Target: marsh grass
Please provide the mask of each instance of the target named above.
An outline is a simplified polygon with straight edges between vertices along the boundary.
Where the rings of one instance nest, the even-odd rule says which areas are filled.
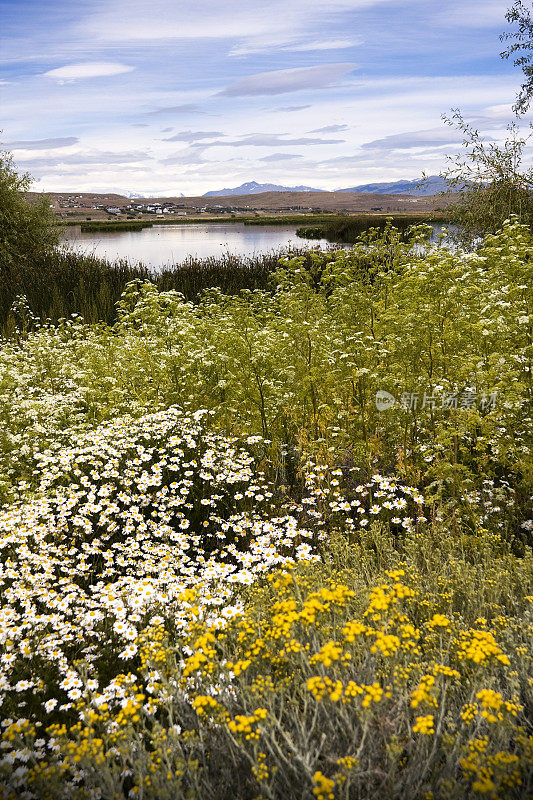
[[[140,230],[144,228],[149,228],[153,226],[153,222],[149,221],[110,222],[104,221],[97,221],[93,222],[80,222],[81,232],[120,232],[124,231],[128,232]]]
[[[243,289],[269,289],[271,275],[277,266],[281,253],[274,252],[251,257],[240,256],[227,253],[219,257],[197,258],[190,256],[172,268],[156,273],[141,263],[134,264],[125,259],[110,262],[91,255],[82,254],[63,248],[35,257],[31,263],[22,263],[10,271],[0,294],[0,330],[6,335],[10,335],[18,321],[13,313],[13,304],[17,297],[24,296],[31,315],[43,321],[48,319],[53,322],[79,313],[87,323],[103,322],[112,325],[116,320],[116,305],[128,283],[135,280],[150,280],[162,291],[173,290],[182,293],[186,300],[195,301],[204,290],[215,287],[230,295],[237,294]]]
[[[331,242],[356,243],[364,232],[371,228],[383,231],[387,228],[388,221],[392,220],[394,226],[405,237],[412,226],[423,224],[441,224],[447,221],[446,215],[426,214],[396,215],[379,214],[367,215],[336,217],[320,220],[313,220],[313,225],[299,227],[296,232],[299,237],[311,239],[326,239]]]

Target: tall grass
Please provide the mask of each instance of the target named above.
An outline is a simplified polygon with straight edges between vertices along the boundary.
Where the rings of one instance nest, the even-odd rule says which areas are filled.
[[[394,226],[404,234],[412,225],[427,224],[438,224],[447,222],[446,216],[430,214],[389,215],[366,215],[339,217],[317,221],[312,226],[303,226],[297,229],[296,233],[300,238],[315,239],[326,239],[331,242],[355,243],[360,237],[362,233],[371,227],[383,230],[387,227],[387,219],[393,219]]]
[[[101,232],[134,231],[141,230],[144,228],[149,228],[153,226],[153,222],[149,221],[107,222],[108,221],[97,221],[93,222],[80,222],[81,232]]]
[[[227,294],[236,294],[243,289],[269,289],[270,276],[276,267],[281,253],[275,252],[249,257],[226,253],[218,257],[198,258],[190,256],[180,263],[157,274],[141,263],[133,264],[125,259],[110,262],[91,255],[81,254],[62,248],[40,256],[9,271],[0,295],[0,328],[4,334],[10,335],[16,320],[11,307],[18,296],[25,295],[29,312],[42,320],[50,319],[54,322],[75,313],[80,314],[87,323],[102,322],[112,325],[116,319],[116,304],[128,282],[135,280],[150,280],[162,291],[176,290],[184,295],[187,300],[195,301],[206,288],[217,287]]]

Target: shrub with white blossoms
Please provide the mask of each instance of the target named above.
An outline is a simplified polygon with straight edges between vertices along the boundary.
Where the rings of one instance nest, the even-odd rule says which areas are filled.
[[[40,476],[40,491],[0,511],[0,701],[4,718],[9,715],[43,718],[48,714],[69,711],[85,690],[99,685],[101,693],[117,672],[135,668],[138,631],[151,622],[162,621],[177,634],[192,605],[197,606],[200,619],[218,626],[242,608],[236,590],[274,567],[281,567],[297,559],[316,559],[317,535],[299,526],[295,515],[274,516],[271,490],[255,465],[253,450],[262,437],[249,437],[241,442],[205,430],[206,410],[187,415],[173,408],[134,421],[115,421],[83,436],[74,447],[46,451],[37,455],[36,469]]]
[[[394,476],[386,476],[376,473],[368,481],[358,482],[356,476],[358,470],[352,467],[336,468],[308,461],[305,466],[305,486],[304,495],[299,508],[320,527],[331,530],[338,529],[350,534],[359,532],[375,521],[389,525],[392,531],[409,532],[428,520],[423,513],[424,498],[417,488],[404,485]]]

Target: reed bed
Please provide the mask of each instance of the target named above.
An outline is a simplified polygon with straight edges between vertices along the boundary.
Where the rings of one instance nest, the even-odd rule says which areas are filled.
[[[122,222],[121,221],[115,222],[100,221],[88,222],[80,222],[81,232],[113,232],[136,231],[141,230],[144,228],[150,228],[154,225],[152,221],[137,221]]]
[[[444,215],[426,214],[394,215],[374,214],[370,215],[346,216],[320,220],[313,220],[313,225],[299,227],[296,232],[297,236],[308,239],[325,239],[332,242],[355,243],[365,231],[372,227],[383,231],[387,226],[387,220],[393,220],[394,227],[401,231],[405,235],[409,228],[414,225],[427,224],[431,225],[447,223],[448,219]]]
[[[132,263],[124,259],[111,262],[64,248],[59,248],[7,271],[0,296],[0,328],[5,335],[11,335],[21,311],[13,312],[13,305],[18,297],[25,296],[25,314],[30,317],[53,321],[79,313],[87,323],[101,322],[112,325],[116,320],[116,305],[127,283],[136,280],[150,280],[162,291],[176,290],[188,300],[195,301],[208,288],[218,288],[226,294],[237,294],[244,289],[269,289],[270,278],[282,253],[274,252],[248,257],[226,253],[219,257],[197,258],[189,256],[184,261],[157,273],[142,263]]]

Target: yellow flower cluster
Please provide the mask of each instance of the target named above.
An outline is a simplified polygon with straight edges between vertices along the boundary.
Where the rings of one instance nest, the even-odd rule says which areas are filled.
[[[425,716],[420,716],[416,718],[416,722],[413,728],[413,733],[419,733],[423,734],[430,735],[434,734],[434,719],[433,715],[429,715]]]
[[[412,708],[416,708],[423,703],[428,705],[437,706],[437,702],[435,698],[431,693],[435,683],[435,677],[432,675],[424,675],[419,685],[411,694],[411,702],[410,704]]]
[[[523,709],[522,705],[515,700],[511,701],[506,701],[500,693],[493,690],[488,690],[484,689],[476,692],[476,698],[479,702],[479,704],[472,703],[464,705],[461,712],[461,717],[466,723],[470,723],[478,714],[489,723],[494,724],[494,723],[503,722],[506,716],[516,717]]]
[[[522,710],[522,706],[516,702],[504,701],[501,694],[492,690],[481,690],[476,694],[476,698],[480,701],[481,707],[481,714],[487,721],[492,723],[503,720],[504,712],[511,714],[512,716],[516,716],[518,712]]]
[[[230,720],[227,724],[228,729],[233,733],[243,737],[247,740],[259,740],[259,732],[255,726],[267,717],[267,710],[263,708],[257,708],[252,715],[236,715],[234,719]]]
[[[469,660],[477,664],[485,664],[493,658],[505,665],[509,665],[510,662],[508,656],[503,652],[490,631],[475,629],[461,633],[461,640],[459,644],[457,654],[459,659],[464,659]]]
[[[342,630],[343,635],[345,640],[350,643],[354,642],[357,636],[359,636],[367,631],[367,627],[358,620],[352,620],[345,625]]]
[[[427,627],[432,630],[439,627],[446,628],[450,626],[450,621],[445,615],[437,613],[432,618],[427,624]]]
[[[221,707],[219,703],[211,696],[197,695],[192,701],[192,705],[196,712],[200,716],[205,715],[211,712],[217,712]]]
[[[328,696],[330,700],[335,702],[341,699],[343,695],[343,685],[340,680],[332,681],[329,677],[313,676],[307,680],[307,689],[313,696],[317,700],[321,700],[324,696]]]
[[[326,667],[331,666],[334,662],[339,660],[341,657],[350,659],[350,654],[343,654],[343,649],[337,642],[328,642],[323,646],[319,652],[312,656],[309,660],[311,664],[321,663]]]
[[[284,768],[273,754],[291,742],[290,750],[302,747],[301,731],[314,738],[349,727],[351,742],[364,742],[360,760],[364,773],[380,747],[375,732],[393,730],[385,751],[396,760],[410,738],[411,760],[426,757],[429,736],[440,757],[462,758],[457,797],[484,793],[499,800],[506,796],[502,788],[522,785],[527,745],[517,745],[524,716],[505,653],[480,618],[472,630],[455,614],[448,617],[434,611],[443,605],[441,597],[410,588],[418,578],[398,569],[387,576],[392,582],[358,594],[336,579],[316,590],[311,568],[303,567],[303,580],[294,569],[277,575],[250,593],[253,602],[218,628],[203,618],[194,594],[187,595],[190,619],[178,646],[170,647],[165,626],[157,620],[143,629],[137,639],[140,671],[117,676],[105,694],[94,690],[78,702],[79,723],[71,728],[50,726],[46,734],[57,742],[57,754],[46,752],[29,774],[37,780],[49,766],[75,775],[77,769],[109,767],[117,753],[126,754],[133,736],[149,741],[143,767],[131,782],[147,793],[146,777],[151,781],[149,799],[158,798],[155,779],[163,781],[165,769],[179,784],[187,770],[183,765],[196,759],[199,743],[216,738],[248,765],[249,778],[271,790],[276,771]],[[318,799],[351,792],[362,779],[357,759],[348,748],[311,761],[305,779]],[[25,732],[21,727],[6,728],[4,739],[12,751],[23,753]],[[466,742],[486,729],[492,735],[469,752]],[[176,733],[158,723],[163,719],[177,719],[184,729]],[[470,668],[475,663],[484,665],[482,684],[479,670]],[[193,725],[190,721],[191,708],[197,713]]]
[[[342,701],[346,703],[358,696],[363,696],[362,707],[367,709],[373,702],[379,703],[383,697],[390,698],[391,694],[390,686],[382,687],[380,683],[376,682],[372,684],[358,684],[354,681],[350,681],[345,685],[339,680],[333,680],[326,676],[314,676],[309,678],[306,685],[308,690],[318,702],[326,696],[334,702]]]
[[[498,800],[502,797],[515,796],[515,790],[523,785],[520,767],[520,758],[517,754],[502,750],[489,755],[489,736],[468,740],[465,756],[459,761],[464,774],[471,782],[471,789],[477,794],[487,795],[493,800]],[[523,741],[529,748],[530,756],[533,752],[533,737],[529,737],[529,741]]]
[[[326,777],[321,771],[316,771],[313,776],[313,782],[314,784],[313,793],[318,800],[334,800],[334,793],[335,781]]]
[[[380,653],[385,656],[391,656],[400,648],[400,639],[396,635],[383,633],[382,631],[368,631],[368,635],[373,635],[375,638],[374,644],[370,648],[372,653]]]
[[[407,600],[415,596],[415,591],[398,580],[405,575],[405,570],[399,570],[386,573],[394,582],[392,585],[386,584],[376,587],[371,593],[368,607],[365,616],[369,616],[375,621],[379,621],[382,617],[382,613],[387,611],[391,606],[395,606],[402,600]]]
[[[263,783],[268,780],[269,776],[269,772],[267,764],[267,757],[265,753],[259,751],[256,762],[252,767],[252,771],[256,779],[259,784]]]
[[[344,757],[338,758],[336,762],[337,766],[344,770],[349,771],[353,769],[358,766],[359,762],[357,758],[350,756],[346,756]]]

